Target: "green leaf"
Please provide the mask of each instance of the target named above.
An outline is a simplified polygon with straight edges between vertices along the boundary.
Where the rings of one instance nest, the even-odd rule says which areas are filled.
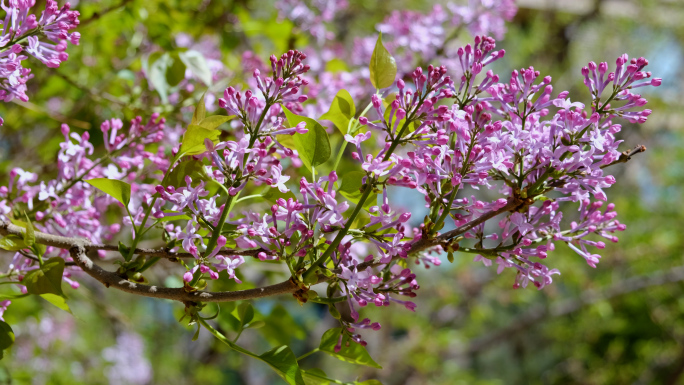
[[[14,300],[23,298],[29,296],[28,292],[27,294],[0,294],[0,301],[9,300]]]
[[[29,248],[21,237],[17,235],[12,234],[7,236],[0,240],[0,248],[11,251],[16,251]]]
[[[331,60],[330,60],[325,63],[325,71],[328,72],[335,74],[335,73],[344,72],[350,72],[348,67],[344,60],[338,59],[339,58],[335,58]]]
[[[363,185],[362,180],[366,175],[366,173],[361,171],[349,171],[341,176],[341,182],[340,187],[338,190],[344,197],[354,203],[358,203],[363,194],[361,188]],[[376,194],[371,193],[368,198],[364,203],[364,207],[369,207],[375,205],[377,202]]]
[[[7,349],[13,345],[15,340],[15,336],[13,331],[9,324],[5,322],[0,320],[0,352]]]
[[[283,106],[284,111],[290,126],[293,127],[302,122],[306,122],[306,126],[309,131],[305,134],[297,134],[293,135],[293,139],[294,145],[298,152],[301,160],[308,169],[324,163],[330,158],[331,150],[328,135],[324,128],[316,121],[307,117],[296,115]]]
[[[396,126],[397,134],[401,129],[406,121],[406,117],[396,122],[396,117],[393,117],[394,120],[391,122],[389,122],[390,114],[392,110],[388,106],[396,99],[392,96],[396,94],[392,94],[386,98],[384,102],[386,104],[385,107],[384,117],[385,121],[393,127]],[[420,121],[412,121],[407,128],[408,131],[405,130],[402,136],[406,135],[411,132],[413,132],[420,126]]]
[[[377,89],[381,89],[386,88],[392,85],[395,79],[397,72],[397,66],[395,60],[386,49],[382,43],[382,34],[380,34],[376,43],[376,45],[372,55],[369,67],[370,71],[370,79],[373,86]]]
[[[36,243],[32,246],[31,247],[31,251],[37,256],[41,257],[45,254],[46,250],[46,246],[42,244]]]
[[[260,333],[271,343],[275,345],[286,345],[291,343],[291,339],[294,338],[301,340],[305,339],[307,335],[305,329],[299,324],[295,320],[282,305],[279,304],[274,306],[271,312],[265,320],[267,325],[260,329]]]
[[[170,55],[169,65],[166,70],[165,77],[167,84],[173,87],[179,84],[185,77],[186,66],[180,58],[178,53],[174,53]]]
[[[361,382],[359,382],[355,381],[354,384],[357,385],[382,385],[382,384],[379,380],[373,379],[369,380],[368,380]]]
[[[35,243],[35,231],[33,226],[27,214],[25,213],[24,212],[27,221],[26,230],[24,234],[24,243],[29,246],[33,246]]]
[[[302,374],[297,362],[296,357],[292,351],[288,346],[284,345],[273,349],[259,356],[259,358],[268,364],[279,375],[289,384],[294,385],[305,385]]]
[[[26,274],[22,283],[26,286],[28,294],[55,294],[61,296],[63,296],[61,285],[65,262],[63,258],[55,257],[46,261],[39,269],[33,270]]]
[[[171,63],[170,54],[157,52],[151,55],[148,59],[149,68],[147,74],[148,80],[160,96],[162,103],[167,105],[168,99],[169,85],[166,76],[167,69]]]
[[[217,129],[220,125],[229,121],[235,118],[235,116],[215,115],[204,118],[200,121],[199,125],[207,129],[212,130]]]
[[[195,108],[191,122],[191,125],[198,125],[201,120],[205,119],[206,115],[205,97],[206,93],[204,93],[199,100],[195,107]]]
[[[252,306],[249,302],[244,302],[239,305],[237,309],[239,318],[241,321],[243,326],[249,323],[254,317],[254,310]]]
[[[204,139],[209,139],[216,144],[220,133],[218,130],[207,129],[199,125],[195,125],[191,124],[184,135],[182,143],[179,152],[185,155],[197,155],[206,152],[206,147],[204,143]]]
[[[320,369],[316,368],[312,368],[305,371],[303,369],[302,372],[303,378],[306,385],[328,385],[332,382],[328,378],[325,372]]]
[[[201,80],[205,85],[210,86],[212,83],[212,74],[208,64],[204,56],[200,52],[193,50],[189,50],[179,54],[179,57],[191,72]]]
[[[291,149],[296,149],[296,147],[294,141],[294,136],[292,135],[276,135],[276,138],[279,143],[285,147]],[[297,135],[299,134],[294,134]]]
[[[348,91],[342,89],[337,94],[331,104],[329,111],[320,117],[321,120],[330,120],[343,135],[347,134],[350,120],[355,117],[356,111],[355,106],[352,98]]]
[[[320,342],[319,349],[329,354],[334,357],[346,362],[382,369],[382,367],[373,360],[363,346],[355,342],[350,340],[348,336],[344,335],[341,345],[341,350],[336,353],[334,349],[339,339],[342,328],[334,328],[325,332]],[[345,345],[349,342],[349,346]]]
[[[124,207],[127,207],[130,201],[131,191],[131,186],[127,183],[123,182],[119,180],[115,180],[106,178],[97,178],[84,181],[86,182],[94,187],[111,196],[124,205]]]
[[[170,216],[166,216],[157,220],[158,223],[167,222],[178,220],[189,220],[192,218],[187,215],[172,215]]]
[[[42,294],[40,295],[41,297],[55,306],[71,314],[73,314],[70,309],[64,297],[54,294],[46,293],[48,294]]]
[[[254,321],[249,323],[245,325],[244,326],[245,329],[257,329],[261,328],[265,326],[265,322],[260,320],[256,321]]]
[[[176,188],[188,186],[185,181],[185,176],[190,176],[192,179],[192,186],[195,186],[203,180],[208,180],[203,164],[201,161],[193,159],[189,159],[180,162],[166,177],[166,186],[164,187],[172,186]]]
[[[290,198],[297,200],[295,194],[291,191],[284,193],[280,192],[279,189],[275,188],[267,187],[262,193],[262,197],[268,201],[274,203],[280,198],[287,200]]]

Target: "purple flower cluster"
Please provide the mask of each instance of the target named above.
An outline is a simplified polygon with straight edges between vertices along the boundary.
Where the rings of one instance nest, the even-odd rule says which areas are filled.
[[[106,121],[101,125],[107,155],[92,161],[93,148],[88,131],[80,135],[70,132],[68,125],[62,125],[61,130],[65,140],[60,145],[57,162],[58,172],[56,179],[38,182],[38,175],[18,168],[11,169],[9,185],[0,187],[0,220],[8,221],[12,218],[23,218],[25,213],[30,216],[35,230],[50,234],[88,239],[96,244],[111,240],[121,229],[121,222],[109,224],[104,215],[109,205],[118,203],[111,197],[100,192],[83,180],[102,177],[132,181],[147,172],[147,168],[167,170],[169,162],[161,147],[156,154],[146,150],[145,145],[159,142],[162,138],[165,120],[155,113],[146,123],[139,117],[132,119],[129,130],[123,130],[123,123],[117,119]],[[26,273],[39,267],[36,259],[22,251],[16,253],[5,272],[6,278],[20,285],[23,293],[27,289],[20,283]],[[148,204],[154,191],[154,185],[137,182],[131,194],[131,202],[128,208],[139,222],[143,204]],[[64,270],[63,280],[75,289],[80,284],[72,279],[81,268],[70,267]],[[71,261],[68,250],[47,246],[45,257],[59,256]],[[122,223],[131,225],[130,218],[125,218]],[[100,257],[104,257],[104,251],[100,251]]]
[[[77,27],[79,23],[79,12],[70,10],[70,4],[66,3],[61,9],[55,0],[47,0],[45,9],[38,20],[35,14],[28,13],[35,4],[35,0],[9,0],[7,6],[3,0],[1,6],[6,15],[2,23],[2,33],[0,37],[0,99],[6,102],[16,98],[22,101],[28,101],[26,82],[32,77],[31,70],[22,66],[22,61],[29,58],[21,53],[26,52],[42,62],[48,67],[55,68],[68,59],[66,51],[68,43],[78,45],[80,37],[79,32],[69,32]],[[0,117],[0,126],[4,122]]]

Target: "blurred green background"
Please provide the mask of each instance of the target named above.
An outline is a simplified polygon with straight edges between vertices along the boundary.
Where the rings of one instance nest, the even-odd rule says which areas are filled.
[[[619,182],[606,192],[620,214],[618,219],[629,226],[617,244],[608,244],[596,269],[562,245],[549,262],[563,273],[545,290],[512,290],[513,277],[508,271],[499,278],[494,270],[472,262],[472,255],[458,254],[455,263],[417,271],[420,287],[416,314],[401,308],[366,309],[364,315],[384,325],[379,332],[366,333],[370,355],[385,368],[380,370],[346,364],[319,353],[300,361],[303,368],[320,367],[331,377],[346,380],[376,378],[387,384],[684,384],[684,194],[684,2],[676,0],[522,0],[504,39],[497,44],[508,53],[495,67],[505,82],[511,69],[531,66],[553,77],[554,91],[569,90],[573,101],[589,102],[579,69],[591,60],[613,62],[621,53],[648,58],[653,76],[664,78],[661,88],[643,89],[653,113],[644,125],[625,124],[620,134],[627,148],[643,143],[649,150],[613,171]],[[69,48],[70,59],[55,70],[31,63],[35,77],[29,84],[30,103],[1,103],[0,178],[4,181],[12,166],[46,174],[54,173],[60,123],[68,123],[74,131],[97,130],[101,122],[114,116],[126,120],[158,110],[172,122],[194,101],[190,95],[184,105],[161,107],[140,71],[148,54],[155,49],[170,50],[177,47],[177,35],[182,32],[198,42],[206,35],[214,45],[211,56],[225,65],[226,80],[212,88],[219,92],[230,82],[240,82],[242,53],[250,49],[264,59],[288,46],[309,43],[288,21],[278,22],[271,1],[102,0],[73,4],[82,12],[81,46]],[[281,381],[259,363],[228,350],[203,329],[197,342],[190,341],[195,331],[176,321],[183,314],[180,304],[137,297],[107,289],[85,277],[79,290],[68,289],[75,317],[32,300],[17,301],[4,316],[17,332],[16,346],[0,363],[0,384],[269,384]],[[258,318],[273,320],[269,327],[244,332],[240,342],[258,352],[278,342],[290,344],[297,355],[316,347],[323,332],[336,325],[325,307],[310,303],[301,308],[292,297],[285,296],[254,301]],[[342,43],[350,46],[354,37],[375,34],[375,26],[394,9],[430,10],[434,4],[426,1],[375,2],[353,0],[332,25]],[[465,42],[472,38],[464,31],[458,41]],[[162,265],[154,278],[167,276]]]

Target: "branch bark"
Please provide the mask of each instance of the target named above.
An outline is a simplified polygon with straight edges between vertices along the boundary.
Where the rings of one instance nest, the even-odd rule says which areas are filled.
[[[86,254],[91,250],[118,250],[117,246],[95,244],[85,239],[63,237],[36,231],[35,234],[37,243],[69,250],[74,262],[89,275],[108,287],[113,287],[122,291],[148,297],[176,300],[183,302],[226,302],[251,299],[294,292],[299,288],[291,279],[280,283],[260,288],[227,292],[211,292],[203,291],[189,292],[182,288],[170,288],[146,285],[133,282],[112,272],[103,269],[92,261]],[[141,254],[172,258],[185,257],[185,253],[171,253],[163,249],[135,249]],[[9,234],[23,236],[25,229],[5,221],[0,221],[0,234],[5,236]],[[247,250],[254,255],[260,251]],[[220,253],[227,253],[233,250],[225,250]]]

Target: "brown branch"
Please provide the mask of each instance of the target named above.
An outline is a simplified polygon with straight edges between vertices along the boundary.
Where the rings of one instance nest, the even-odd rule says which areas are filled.
[[[63,249],[70,249],[75,246],[80,246],[84,248],[86,252],[94,250],[117,251],[119,246],[93,243],[86,239],[65,237],[36,231],[36,242],[38,243]],[[165,258],[173,260],[179,258],[195,258],[189,253],[183,253],[173,252],[166,248],[135,248],[135,254]],[[14,235],[23,236],[25,230],[21,227],[5,221],[0,221],[0,235]],[[256,256],[261,252],[270,252],[267,250],[259,248],[259,249],[238,250],[232,249],[224,249],[219,251],[218,255],[229,255]]]
[[[114,5],[97,12],[94,12],[89,18],[81,20],[78,27],[82,27],[90,23],[99,19],[110,12],[126,6],[126,5],[133,0],[123,0],[118,4]]]
[[[631,157],[635,155],[646,151],[646,147],[643,145],[639,145],[634,148],[633,149],[624,151],[617,160],[606,165],[601,166],[600,168],[602,169],[621,163],[625,163],[631,159]]]
[[[35,236],[37,243],[69,250],[76,264],[80,267],[89,275],[102,283],[107,287],[113,287],[122,291],[143,296],[175,300],[183,302],[226,302],[251,299],[287,293],[293,293],[300,288],[291,280],[260,288],[228,292],[211,292],[203,291],[189,292],[182,288],[170,288],[146,285],[133,282],[124,277],[103,269],[92,261],[86,254],[91,250],[118,250],[116,246],[94,244],[85,239],[63,237],[36,231]],[[23,236],[25,231],[22,227],[0,220],[0,235],[14,235]],[[141,254],[159,256],[170,258],[185,257],[185,253],[170,253],[163,249],[135,249],[141,251]],[[248,250],[247,252],[256,254],[257,250]]]
[[[497,210],[491,211],[453,230],[451,230],[432,239],[421,239],[414,243],[408,251],[409,254],[415,253],[444,243],[468,231],[494,217],[505,212],[517,210],[522,205],[527,204],[527,202],[514,198],[509,198],[508,203],[504,206]]]
[[[163,248],[136,248],[134,254],[158,257],[170,259],[185,258],[195,258],[191,253],[184,253],[172,252],[169,248],[165,247]],[[256,257],[261,252],[270,252],[267,250],[263,249],[258,249],[239,250],[233,249],[223,249],[218,252],[218,255],[235,255]],[[118,251],[118,246],[101,244],[90,244],[88,245],[84,245],[87,251],[94,250]]]
[[[213,292],[203,291],[189,292],[182,288],[170,288],[146,285],[133,282],[114,273],[104,270],[87,257],[86,250],[83,246],[74,246],[69,250],[76,263],[89,275],[99,281],[107,287],[113,287],[122,291],[143,296],[156,298],[169,299],[184,302],[226,302],[252,299],[287,293],[293,293],[298,287],[293,281],[289,280],[276,284],[260,288],[227,292]]]

